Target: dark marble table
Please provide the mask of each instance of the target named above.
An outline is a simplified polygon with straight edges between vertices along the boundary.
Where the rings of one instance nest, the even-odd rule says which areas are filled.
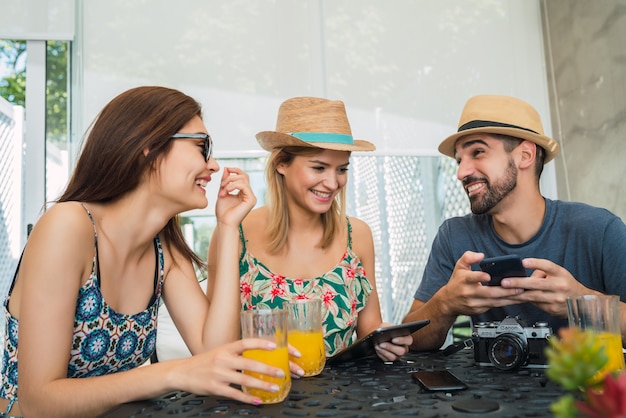
[[[185,392],[173,392],[152,400],[124,404],[108,412],[103,417],[201,417],[209,416],[246,417],[330,417],[375,418],[383,416],[460,417],[550,417],[549,407],[563,392],[559,387],[545,377],[544,369],[520,369],[516,371],[501,371],[491,367],[481,367],[474,364],[472,348],[467,348],[447,357],[439,353],[411,353],[398,362],[384,363],[377,359],[369,359],[326,367],[320,375],[293,381],[291,392],[286,400],[279,404],[254,406],[223,398],[196,395]],[[431,370],[449,369],[469,387],[464,390],[449,392],[426,392],[412,378],[410,372],[418,370]]]

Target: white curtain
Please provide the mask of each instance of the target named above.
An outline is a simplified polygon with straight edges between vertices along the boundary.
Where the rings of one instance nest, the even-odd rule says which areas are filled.
[[[215,139],[215,153],[219,156],[240,156],[245,152],[261,151],[253,136],[257,131],[274,129],[278,106],[286,98],[303,95],[321,96],[345,101],[355,137],[373,141],[383,155],[437,155],[437,144],[456,129],[462,106],[474,94],[505,94],[517,96],[532,103],[543,117],[546,131],[550,132],[549,108],[539,0],[283,0],[161,0],[139,1],[115,0],[90,0],[78,3],[82,31],[78,36],[82,75],[79,99],[82,103],[83,119],[76,127],[84,130],[106,102],[121,91],[138,85],[157,84],[178,88],[204,103],[206,125]]]
[[[74,0],[0,0],[0,39],[29,40],[73,40],[75,20],[74,7]]]

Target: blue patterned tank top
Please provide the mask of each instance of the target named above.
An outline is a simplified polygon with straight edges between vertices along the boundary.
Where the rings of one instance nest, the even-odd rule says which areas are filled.
[[[155,350],[156,338],[157,313],[164,280],[164,262],[161,244],[158,236],[153,239],[156,257],[155,282],[155,292],[146,310],[130,315],[121,314],[109,307],[102,295],[100,287],[100,276],[96,227],[92,216],[88,209],[83,205],[94,227],[94,244],[95,250],[90,277],[80,289],[76,304],[74,328],[67,372],[67,378],[77,378],[103,375],[131,369],[139,366],[147,361]],[[6,323],[0,396],[6,399],[13,399],[17,397],[18,378],[18,320],[11,315],[8,309],[13,284],[4,302]],[[13,283],[17,274],[16,270]]]

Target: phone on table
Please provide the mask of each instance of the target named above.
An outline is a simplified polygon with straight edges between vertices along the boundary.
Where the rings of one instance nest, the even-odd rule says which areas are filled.
[[[510,277],[527,277],[528,275],[525,268],[523,267],[521,258],[516,255],[506,255],[504,256],[495,257],[483,259],[479,264],[480,269],[484,272],[488,273],[491,277],[490,282],[483,282],[482,285],[495,286],[500,286],[503,278]]]
[[[466,384],[463,382],[451,372],[447,370],[430,370],[426,371],[420,371],[412,372],[412,378],[417,382],[425,389],[429,391],[443,391],[462,390],[467,388]]]
[[[340,363],[346,361],[376,356],[375,345],[391,340],[396,337],[409,335],[425,326],[429,324],[431,320],[419,320],[419,321],[378,328],[366,336],[358,340],[351,345],[345,348],[331,357],[327,358],[327,364]]]

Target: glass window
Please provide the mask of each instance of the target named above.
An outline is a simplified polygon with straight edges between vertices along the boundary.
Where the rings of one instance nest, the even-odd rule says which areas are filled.
[[[26,42],[17,40],[0,40],[0,297],[5,295],[8,290],[21,249],[22,168],[22,139],[25,98],[26,58]],[[3,326],[0,330],[0,336],[4,330]]]
[[[28,51],[29,42],[22,40],[0,40],[0,173],[0,223],[0,295],[4,295],[9,286],[23,246],[23,241],[27,230],[24,218],[24,207],[27,200],[36,202],[38,209],[47,201],[55,200],[67,181],[69,172],[67,153],[68,145],[68,119],[69,51],[70,43],[66,41],[49,41],[45,43],[45,90],[36,94],[45,97],[45,118],[37,118],[37,126],[45,126],[45,144],[43,139],[33,147],[25,148],[25,119],[29,115],[25,112],[26,102]],[[41,157],[41,161],[45,161],[45,193],[24,187],[25,167],[33,154]]]
[[[11,104],[24,107],[25,103],[26,75],[26,42],[19,40],[0,40],[0,96],[7,100]]]
[[[70,170],[68,161],[69,129],[68,111],[69,107],[69,51],[70,43],[65,41],[48,41],[46,47],[46,186],[46,202],[55,200],[59,196],[66,184]]]
[[[69,175],[68,156],[68,143],[69,121],[68,117],[69,95],[69,49],[70,43],[66,41],[47,41],[46,46],[46,142],[45,146],[46,158],[46,187],[45,198],[48,202],[54,200],[62,190],[66,183]],[[10,103],[22,107],[26,107],[26,84],[27,42],[22,40],[0,40],[0,95]]]

